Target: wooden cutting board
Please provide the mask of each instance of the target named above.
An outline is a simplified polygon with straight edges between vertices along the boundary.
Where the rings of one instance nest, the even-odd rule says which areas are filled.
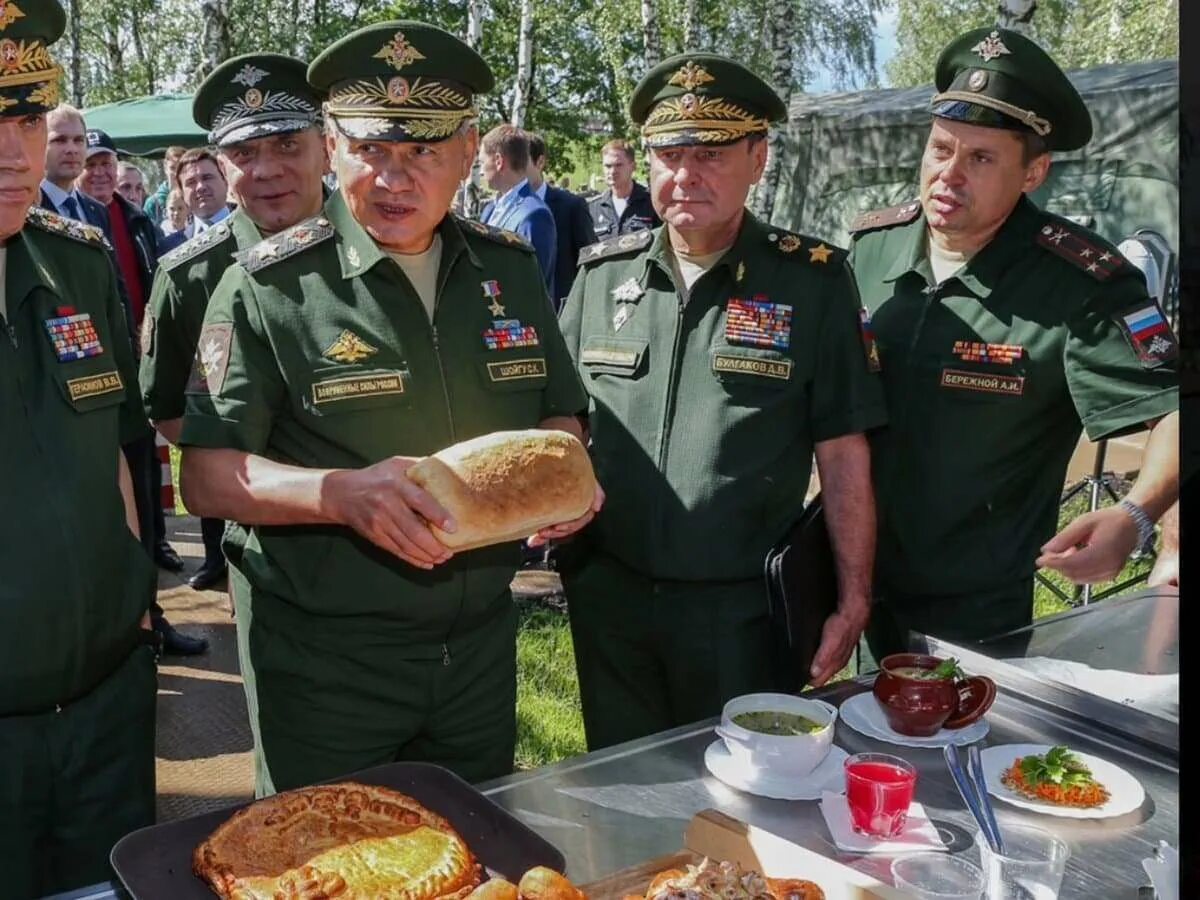
[[[685,831],[683,851],[643,862],[581,887],[590,900],[619,900],[630,895],[642,896],[654,876],[664,870],[698,863],[705,856],[714,859],[735,861],[745,869],[751,869],[775,878],[804,878],[820,885],[828,900],[911,900],[909,895],[863,872],[851,868],[791,842],[714,810],[704,810],[693,817]]]

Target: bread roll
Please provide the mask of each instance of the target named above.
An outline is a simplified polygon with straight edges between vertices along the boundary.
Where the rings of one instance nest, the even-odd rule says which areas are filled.
[[[408,469],[408,477],[442,505],[457,523],[457,530],[450,534],[431,524],[431,531],[447,548],[458,551],[522,539],[547,526],[567,522],[582,516],[592,504],[597,485],[588,454],[578,439],[563,431],[533,429],[497,432],[459,443],[421,460]]]

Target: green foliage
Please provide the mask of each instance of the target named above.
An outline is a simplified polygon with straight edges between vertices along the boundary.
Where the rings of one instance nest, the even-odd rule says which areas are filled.
[[[1024,757],[1021,762],[1021,774],[1026,783],[1032,787],[1047,783],[1068,787],[1089,785],[1094,779],[1086,765],[1065,746],[1055,746],[1043,755],[1036,755]]]
[[[1178,0],[1040,0],[1033,22],[1035,38],[1065,70],[1110,63],[1171,58],[1179,55]],[[997,0],[897,0],[897,52],[886,66],[890,84],[899,87],[932,83],[935,61],[942,48],[961,32],[995,23]]]
[[[517,734],[516,769],[521,770],[542,766],[586,751],[573,648],[567,616],[563,612],[524,602],[521,606],[517,650],[518,675],[517,698]]]

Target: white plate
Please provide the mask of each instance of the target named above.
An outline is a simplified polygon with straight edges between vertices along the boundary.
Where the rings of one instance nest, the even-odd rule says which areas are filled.
[[[990,794],[1015,806],[1050,815],[1077,819],[1104,818],[1122,815],[1138,809],[1144,800],[1145,792],[1139,781],[1125,770],[1103,759],[1084,753],[1075,754],[1088,766],[1096,780],[1106,787],[1111,795],[1103,806],[1088,809],[1059,806],[1043,801],[1028,799],[1002,784],[1001,777],[1017,758],[1033,755],[1042,755],[1052,748],[1048,745],[1022,744],[1009,744],[985,748],[981,753],[986,785]]]
[[[824,790],[839,791],[844,789],[843,764],[850,754],[835,745],[824,759],[808,776],[778,775],[765,770],[750,769],[736,763],[722,740],[717,738],[705,751],[704,763],[709,772],[725,784],[742,791],[774,799],[795,800],[819,800]]]
[[[922,737],[902,735],[891,728],[878,701],[869,690],[843,701],[839,711],[840,719],[853,729],[866,736],[890,743],[917,748],[940,748],[946,745],[964,746],[979,741],[988,734],[990,728],[985,716],[965,728],[953,729],[942,729],[934,736]]]

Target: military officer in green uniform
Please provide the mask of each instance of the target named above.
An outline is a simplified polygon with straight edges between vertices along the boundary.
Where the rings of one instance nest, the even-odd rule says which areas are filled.
[[[474,781],[511,772],[515,735],[515,612],[508,586],[521,557],[516,542],[452,555],[427,526],[455,527],[446,512],[404,475],[412,461],[461,440],[500,430],[543,426],[582,433],[578,418],[587,404],[554,319],[532,248],[518,237],[449,215],[450,204],[478,149],[473,97],[493,87],[492,71],[474,51],[441,28],[394,20],[359,30],[328,47],[307,70],[311,86],[329,94],[324,108],[327,142],[340,188],[320,213],[242,253],[215,290],[204,321],[183,424],[183,494],[190,508],[252,526],[238,567],[248,583],[253,622],[249,635],[264,772],[259,793],[281,790],[398,759],[437,762]],[[591,516],[550,532],[557,537],[585,524]]]
[[[851,261],[878,340],[891,427],[873,435],[872,454],[879,511],[876,605],[868,635],[875,657],[903,648],[909,627],[953,640],[978,640],[1031,622],[1035,566],[1050,566],[1079,582],[1101,581],[1117,572],[1131,550],[1152,536],[1152,522],[1170,506],[1178,489],[1176,343],[1159,307],[1148,297],[1142,276],[1103,237],[1037,207],[1027,198],[1046,178],[1052,151],[1082,148],[1092,136],[1091,118],[1079,95],[1052,59],[1033,42],[1009,30],[986,28],[965,33],[948,45],[937,62],[933,120],[920,168],[920,199],[862,215],[853,223]],[[1139,479],[1122,504],[1080,517],[1051,541],[1067,465],[1082,430],[1094,441],[1142,429],[1153,425]]]
[[[161,259],[141,332],[142,355],[140,381],[145,408],[153,423],[168,441],[178,443],[185,403],[185,390],[210,296],[236,253],[319,212],[323,202],[322,177],[329,169],[321,123],[322,95],[307,84],[305,62],[272,52],[232,57],[213,70],[196,91],[192,113],[197,124],[209,131],[209,137],[238,208],[229,218],[200,234]],[[237,615],[240,661],[255,742],[258,736],[253,671],[245,645],[250,625],[249,588],[236,566],[237,554],[246,537],[243,528],[231,527],[223,549],[236,563],[230,574],[230,591]]]
[[[646,74],[634,91],[629,110],[649,148],[651,197],[664,226],[595,244],[581,252],[579,275],[562,315],[562,330],[588,393],[591,453],[608,498],[582,549],[586,560],[564,572],[589,747],[597,748],[716,714],[735,694],[774,688],[766,591],[762,575],[764,556],[800,516],[816,453],[840,581],[840,606],[825,630],[811,677],[820,684],[845,664],[868,616],[874,525],[866,431],[885,422],[883,393],[860,324],[860,306],[845,252],[824,241],[762,224],[745,209],[746,195],[764,171],[768,123],[785,118],[785,106],[771,88],[746,68],[717,54],[693,53],[668,59]]]
[[[5,473],[0,502],[9,522],[0,545],[0,867],[5,898],[37,897],[109,878],[108,851],[125,833],[154,821],[154,762],[155,663],[148,614],[156,570],[136,538],[137,516],[121,443],[150,434],[136,390],[136,373],[115,275],[102,234],[97,229],[37,208],[47,140],[46,112],[56,106],[62,71],[48,52],[65,28],[65,14],[55,0],[11,0],[0,8],[0,355],[0,462]]]

